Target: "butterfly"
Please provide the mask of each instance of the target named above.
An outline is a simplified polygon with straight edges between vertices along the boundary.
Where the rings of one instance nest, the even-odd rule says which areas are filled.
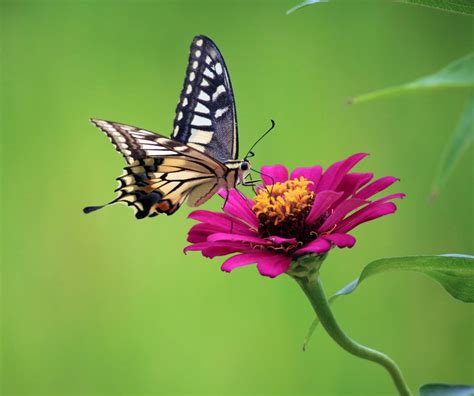
[[[124,203],[134,208],[136,218],[154,217],[161,213],[174,214],[185,201],[192,207],[201,206],[221,189],[230,190],[238,184],[249,185],[245,180],[250,170],[249,154],[242,160],[238,160],[238,134],[235,103],[229,74],[220,51],[212,40],[205,36],[199,35],[192,40],[184,84],[176,111],[173,132],[170,138],[133,126],[105,120],[91,119],[92,123],[104,132],[118,151],[124,156],[128,164],[119,178],[118,196],[106,205],[86,207],[83,212],[89,213],[108,205],[118,203]]]

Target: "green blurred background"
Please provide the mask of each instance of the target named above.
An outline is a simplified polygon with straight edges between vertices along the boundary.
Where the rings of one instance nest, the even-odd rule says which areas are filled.
[[[368,261],[385,256],[448,253],[473,253],[473,149],[468,150],[439,199],[428,205],[427,198],[440,154],[456,124],[468,94],[464,90],[443,91],[406,96],[351,107],[344,104],[349,96],[413,79],[436,70],[473,49],[473,19],[393,2],[337,2],[317,5],[286,16],[294,1],[202,1],[21,1],[1,2],[2,260],[2,343],[1,392],[5,395],[388,395],[394,392],[389,376],[378,366],[348,356],[318,328],[307,353],[301,352],[302,340],[313,317],[311,309],[295,282],[284,276],[273,280],[259,276],[254,266],[240,269],[229,275],[218,270],[223,259],[208,260],[195,253],[183,255],[187,230],[192,224],[186,207],[173,216],[136,221],[131,210],[119,205],[85,217],[81,207],[109,201],[124,162],[103,135],[87,121],[90,116],[121,121],[169,135],[186,65],[189,45],[194,34],[207,34],[218,43],[230,70],[237,103],[242,152],[268,127],[271,117],[277,121],[277,130],[259,145],[253,165],[283,163],[290,167],[329,164],[361,150],[372,154],[356,169],[401,177],[401,182],[390,190],[408,193],[396,215],[362,226],[354,233],[359,243],[351,250],[334,250],[324,265],[323,276],[328,293],[353,280]],[[356,339],[390,354],[400,365],[413,389],[426,382],[474,383],[473,348],[474,317],[472,307],[455,300],[430,279],[413,273],[392,273],[372,279],[351,297],[339,302],[334,310],[343,327]],[[216,197],[205,208],[220,208]]]

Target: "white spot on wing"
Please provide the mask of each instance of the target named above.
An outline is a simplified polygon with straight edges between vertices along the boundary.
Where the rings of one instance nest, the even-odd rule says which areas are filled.
[[[201,55],[201,51],[200,50],[196,50],[195,53],[195,55],[198,59]]]
[[[217,74],[221,75],[223,70],[222,67],[223,66],[219,63],[216,63],[215,68],[215,69],[217,73]]]
[[[186,107],[188,103],[188,99],[185,97],[182,103],[182,106],[185,107]]]
[[[175,155],[177,154],[173,151],[159,150],[146,150],[146,154],[149,155],[154,156],[168,156]]]
[[[219,109],[215,111],[215,117],[217,118],[221,117],[224,113],[228,111],[228,107],[224,107],[226,108]]]
[[[198,102],[194,110],[195,111],[197,112],[209,114],[210,112],[209,108]]]
[[[177,120],[179,121],[180,120],[183,118],[183,112],[180,111],[178,114]]]
[[[216,90],[212,96],[213,101],[215,101],[220,94],[226,92],[224,85],[219,85]]]
[[[192,118],[191,124],[197,126],[211,126],[212,124],[211,120],[207,118],[196,115],[194,115],[193,120]]]
[[[205,87],[209,86],[209,82],[205,79],[203,78],[201,82],[201,86]]]
[[[206,76],[212,79],[214,78],[214,74],[213,73],[209,68],[205,68],[204,72],[202,73]]]
[[[174,129],[174,134],[177,134],[179,130],[179,126],[177,124],[176,127]]]
[[[198,62],[196,61],[195,60],[192,64],[193,69],[196,69],[198,66]]]
[[[204,40],[200,39],[196,41],[196,45],[200,47],[202,46],[203,42],[203,41]]]
[[[195,77],[195,72],[191,72],[189,78],[190,81],[194,81]]]
[[[204,151],[204,146],[200,145],[202,144],[194,143],[188,143],[187,145],[190,147],[202,152]]]
[[[209,101],[210,99],[210,97],[207,93],[202,90],[199,92],[198,99],[205,101]]]
[[[209,144],[211,141],[213,136],[213,132],[205,131],[193,128],[191,130],[191,135],[189,139],[189,143],[190,142],[201,144]]]
[[[192,85],[190,84],[188,84],[186,92],[186,94],[190,94],[192,91]]]
[[[206,56],[205,62],[207,63],[205,64],[209,64],[207,65],[211,64],[212,60],[209,56]]]

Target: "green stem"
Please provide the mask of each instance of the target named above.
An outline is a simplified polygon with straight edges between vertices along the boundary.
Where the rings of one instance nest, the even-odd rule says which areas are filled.
[[[348,352],[358,357],[378,363],[386,369],[392,378],[398,391],[401,396],[411,396],[411,393],[404,379],[400,370],[394,361],[386,355],[380,352],[357,343],[345,334],[336,321],[331,310],[318,275],[307,277],[294,277],[305,293],[310,301],[322,325],[335,342]]]

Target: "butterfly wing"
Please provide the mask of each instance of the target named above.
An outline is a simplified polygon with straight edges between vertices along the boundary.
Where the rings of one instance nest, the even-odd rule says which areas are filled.
[[[222,56],[216,45],[208,38],[201,35],[194,38],[191,45],[188,65],[184,83],[176,113],[172,138],[207,154],[223,163],[228,160],[238,159],[238,136],[235,103],[229,75]]]
[[[119,177],[118,197],[110,203],[125,203],[135,209],[137,218],[152,217],[160,213],[173,214],[189,196],[191,206],[197,206],[207,201],[217,190],[224,177],[226,170],[225,166],[204,153],[155,133],[135,127],[114,122],[95,119],[91,121],[102,130],[111,140],[117,150],[123,154],[129,163],[123,175]],[[104,206],[97,206],[85,208],[86,214]]]

